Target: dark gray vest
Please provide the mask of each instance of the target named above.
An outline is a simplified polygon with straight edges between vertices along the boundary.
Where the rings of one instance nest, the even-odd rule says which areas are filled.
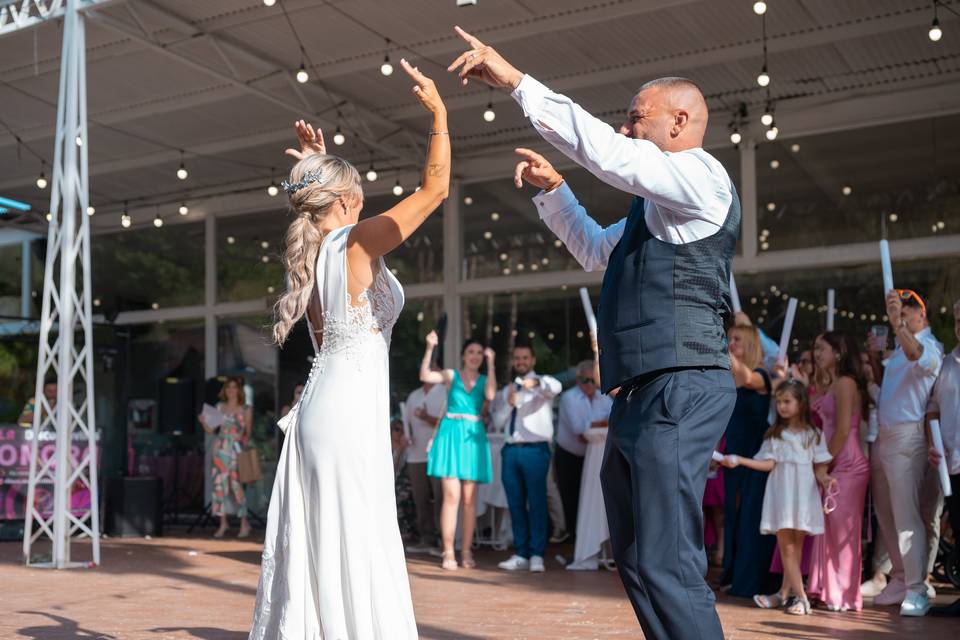
[[[637,377],[667,369],[712,367],[729,368],[725,324],[731,313],[729,277],[739,231],[741,212],[737,193],[733,189],[732,202],[722,228],[711,236],[691,243],[676,245],[658,240],[650,232],[645,222],[643,198],[635,198],[626,222],[623,236],[611,254],[603,280],[598,310],[598,339],[600,351],[601,386],[605,393]]]

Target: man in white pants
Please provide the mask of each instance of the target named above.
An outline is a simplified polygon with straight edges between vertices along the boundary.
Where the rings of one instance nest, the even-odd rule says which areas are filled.
[[[878,519],[892,563],[891,577],[886,587],[873,601],[878,605],[899,605],[902,616],[924,616],[930,606],[924,582],[927,572],[927,534],[921,506],[930,496],[924,496],[928,446],[924,420],[927,404],[943,360],[943,346],[933,336],[928,323],[925,304],[917,293],[899,288],[888,293],[886,300],[888,317],[899,344],[887,363],[878,403],[879,432],[872,459],[872,486]]]

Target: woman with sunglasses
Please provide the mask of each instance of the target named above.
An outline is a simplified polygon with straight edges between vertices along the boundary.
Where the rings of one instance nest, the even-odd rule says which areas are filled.
[[[861,531],[866,492],[870,477],[869,462],[861,446],[860,431],[864,416],[869,415],[870,398],[857,346],[853,340],[839,332],[828,331],[817,337],[814,344],[815,375],[811,385],[812,421],[822,430],[832,457],[830,471],[839,486],[836,509],[826,517],[824,535],[814,539],[811,556],[808,592],[825,604],[829,611],[862,610],[861,581]]]

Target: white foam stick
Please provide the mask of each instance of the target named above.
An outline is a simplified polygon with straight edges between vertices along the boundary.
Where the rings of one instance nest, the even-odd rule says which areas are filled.
[[[930,421],[930,428],[933,447],[935,448],[939,455],[938,471],[942,489],[945,497],[950,497],[952,494],[949,475],[940,427],[939,420],[934,419]]]
[[[827,292],[827,310],[826,327],[827,331],[834,331],[835,299],[835,289],[831,288]]]
[[[733,272],[731,270],[729,284],[731,300],[734,313],[739,313],[742,309],[742,308]]]
[[[593,337],[597,338],[597,322],[587,288],[581,287],[579,290],[580,296],[587,322],[589,330]]]
[[[886,239],[882,239],[879,241],[882,271],[883,277],[884,295],[894,288],[893,279],[891,259],[890,258],[889,244]]]
[[[790,339],[798,302],[796,298],[790,297],[788,303],[779,345],[779,349],[777,358],[778,362],[785,362],[787,357],[787,350]]]

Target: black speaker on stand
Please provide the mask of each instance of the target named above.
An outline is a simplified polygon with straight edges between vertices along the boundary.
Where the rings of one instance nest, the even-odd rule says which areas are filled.
[[[184,494],[179,482],[180,462],[183,446],[182,435],[195,432],[196,415],[195,396],[195,381],[191,378],[166,377],[160,381],[158,397],[159,418],[158,422],[160,432],[169,434],[174,463],[172,486],[163,508],[163,513],[171,522],[176,523],[179,517],[179,506]]]

